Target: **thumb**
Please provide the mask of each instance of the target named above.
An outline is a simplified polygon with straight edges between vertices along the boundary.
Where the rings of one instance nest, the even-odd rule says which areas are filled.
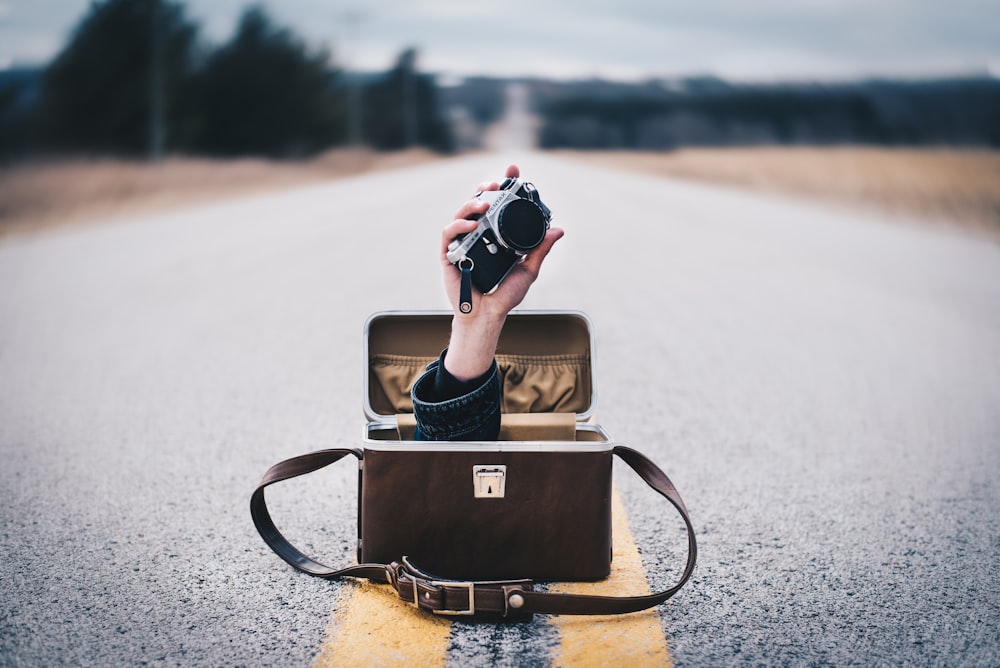
[[[542,263],[551,250],[555,243],[564,236],[565,232],[562,228],[550,228],[540,244],[528,254],[522,265],[527,270],[533,275],[537,276]]]

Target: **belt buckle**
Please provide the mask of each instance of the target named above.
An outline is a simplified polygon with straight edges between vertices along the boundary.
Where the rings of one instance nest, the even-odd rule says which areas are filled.
[[[441,587],[467,587],[469,599],[467,610],[431,610],[435,614],[449,616],[472,616],[475,614],[474,595],[474,582],[462,582],[432,581],[430,585]]]

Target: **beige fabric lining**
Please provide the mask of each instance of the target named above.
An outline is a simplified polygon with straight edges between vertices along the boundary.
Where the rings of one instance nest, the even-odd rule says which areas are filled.
[[[501,413],[580,413],[585,411],[590,403],[589,360],[586,354],[562,354],[539,356],[517,355],[496,355],[503,387],[503,402]]]
[[[532,355],[510,355],[498,354],[496,357],[503,389],[502,413],[583,413],[589,408],[591,399],[590,364],[589,354]],[[412,413],[411,387],[435,357],[378,354],[371,356],[369,364],[372,374],[370,398],[373,409],[380,414]]]
[[[369,366],[377,381],[373,386],[370,401],[378,414],[412,413],[413,409],[410,394],[412,386],[423,373],[428,365],[438,358],[385,354],[381,354],[370,357]]]

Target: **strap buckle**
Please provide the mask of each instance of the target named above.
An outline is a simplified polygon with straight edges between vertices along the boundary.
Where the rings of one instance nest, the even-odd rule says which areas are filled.
[[[445,609],[439,610],[435,609],[431,611],[435,614],[447,616],[475,616],[475,602],[474,597],[475,583],[471,582],[439,581],[431,581],[431,586],[444,587],[465,587],[468,591],[468,607],[464,610],[449,610]]]

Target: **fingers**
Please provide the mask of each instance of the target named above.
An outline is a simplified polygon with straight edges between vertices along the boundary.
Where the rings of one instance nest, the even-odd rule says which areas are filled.
[[[564,229],[553,227],[548,230],[540,245],[531,251],[520,265],[534,277],[537,277],[542,263],[545,258],[549,253],[556,242],[564,236]]]
[[[477,217],[485,212],[489,207],[489,203],[481,200],[471,199],[462,204],[454,216],[455,219],[467,219]]]
[[[445,256],[449,244],[458,235],[468,233],[475,229],[477,224],[475,220],[457,219],[445,227],[442,232],[441,245],[441,253],[442,261],[447,263]]]
[[[499,190],[499,183],[495,181],[487,181],[479,184],[476,193],[477,194],[481,192]],[[519,178],[519,167],[515,164],[510,164],[505,171],[505,178]]]

